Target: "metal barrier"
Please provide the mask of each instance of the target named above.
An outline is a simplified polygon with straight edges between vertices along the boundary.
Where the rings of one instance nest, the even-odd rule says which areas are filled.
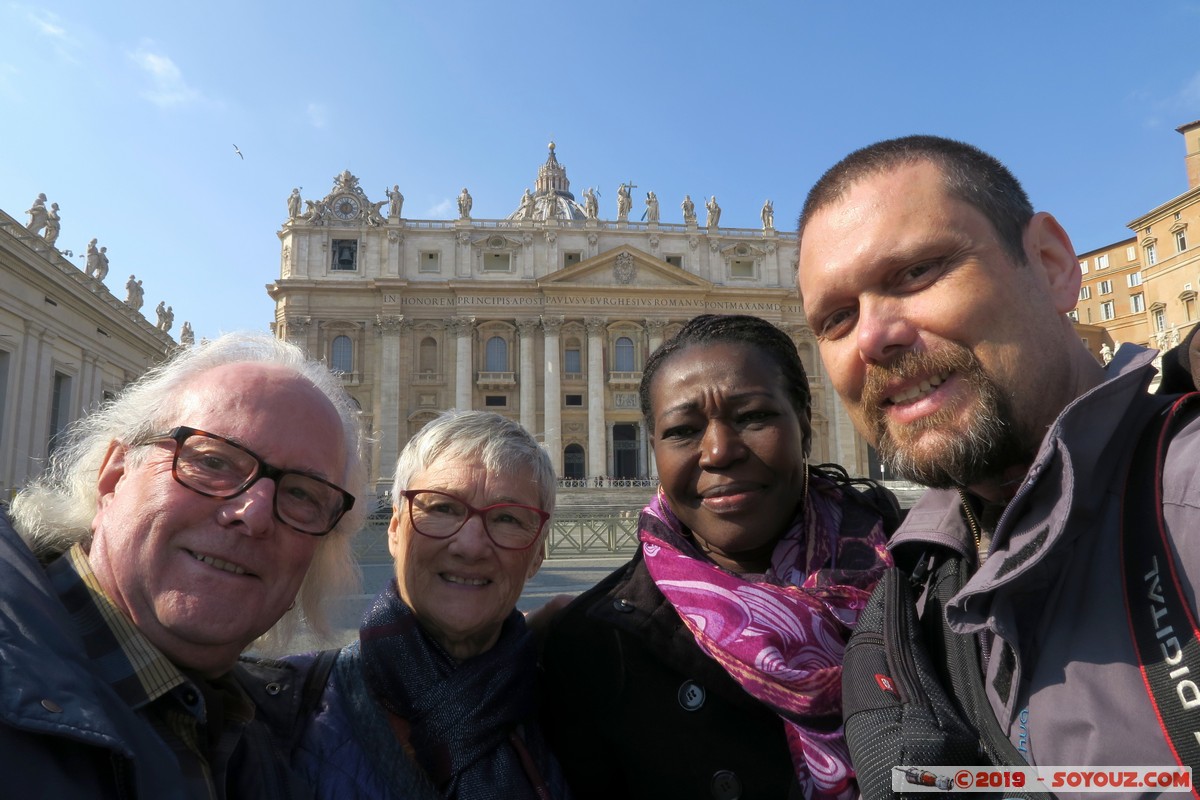
[[[552,519],[549,533],[546,539],[547,557],[590,556],[612,554],[633,554],[638,547],[637,530],[638,513],[623,512],[606,514],[579,512],[563,512]]]
[[[545,542],[547,557],[598,556],[617,554],[633,554],[638,546],[637,533],[638,511],[609,513],[561,511],[552,518]],[[391,516],[390,509],[381,509],[368,516],[362,529],[353,537],[353,549],[356,560],[362,565],[391,563],[393,559],[387,547],[387,531]]]

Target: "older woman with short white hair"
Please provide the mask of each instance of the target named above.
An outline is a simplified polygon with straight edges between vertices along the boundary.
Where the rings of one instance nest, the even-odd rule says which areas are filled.
[[[536,573],[543,559],[543,539],[555,500],[556,479],[548,455],[522,426],[492,412],[448,412],[428,424],[406,445],[397,463],[388,544],[395,563],[395,577],[376,599],[360,627],[359,641],[340,651],[318,706],[292,759],[324,798],[567,798],[565,783],[535,723],[536,646],[516,603],[527,580]]]

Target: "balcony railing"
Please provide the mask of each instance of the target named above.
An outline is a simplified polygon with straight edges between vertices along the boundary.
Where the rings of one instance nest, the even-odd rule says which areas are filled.
[[[608,382],[610,386],[639,386],[642,376],[642,371],[632,372],[618,372],[614,371],[609,373],[609,378]]]
[[[420,384],[435,384],[443,382],[443,377],[441,373],[425,371],[427,372],[414,373],[412,376],[413,383]]]
[[[501,388],[514,386],[516,384],[514,372],[486,372],[480,371],[477,376],[477,383],[482,387],[486,387]]]

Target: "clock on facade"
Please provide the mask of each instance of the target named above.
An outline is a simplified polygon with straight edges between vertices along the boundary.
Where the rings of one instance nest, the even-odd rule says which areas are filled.
[[[351,196],[347,195],[343,195],[334,199],[332,203],[332,208],[335,215],[344,220],[348,220],[355,217],[359,214],[360,208],[359,202]]]

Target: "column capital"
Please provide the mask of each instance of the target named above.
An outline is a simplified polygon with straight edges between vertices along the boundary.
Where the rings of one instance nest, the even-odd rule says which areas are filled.
[[[541,324],[539,320],[535,318],[525,318],[516,321],[516,326],[522,338],[531,338],[535,336],[537,331]]]
[[[668,320],[647,318],[644,321],[647,331],[652,335],[659,334],[664,330],[668,323]]]
[[[541,324],[543,329],[547,335],[557,335],[561,327],[564,323],[564,317],[560,316],[541,316]]]
[[[592,336],[599,335],[603,333],[607,324],[607,319],[603,317],[587,317],[584,321],[587,333]]]
[[[404,321],[403,315],[377,315],[374,325],[377,335],[389,335],[394,336],[399,334],[401,330],[401,326]]]
[[[460,338],[464,338],[469,336],[473,333],[475,319],[472,317],[454,317],[445,319],[446,329]]]

